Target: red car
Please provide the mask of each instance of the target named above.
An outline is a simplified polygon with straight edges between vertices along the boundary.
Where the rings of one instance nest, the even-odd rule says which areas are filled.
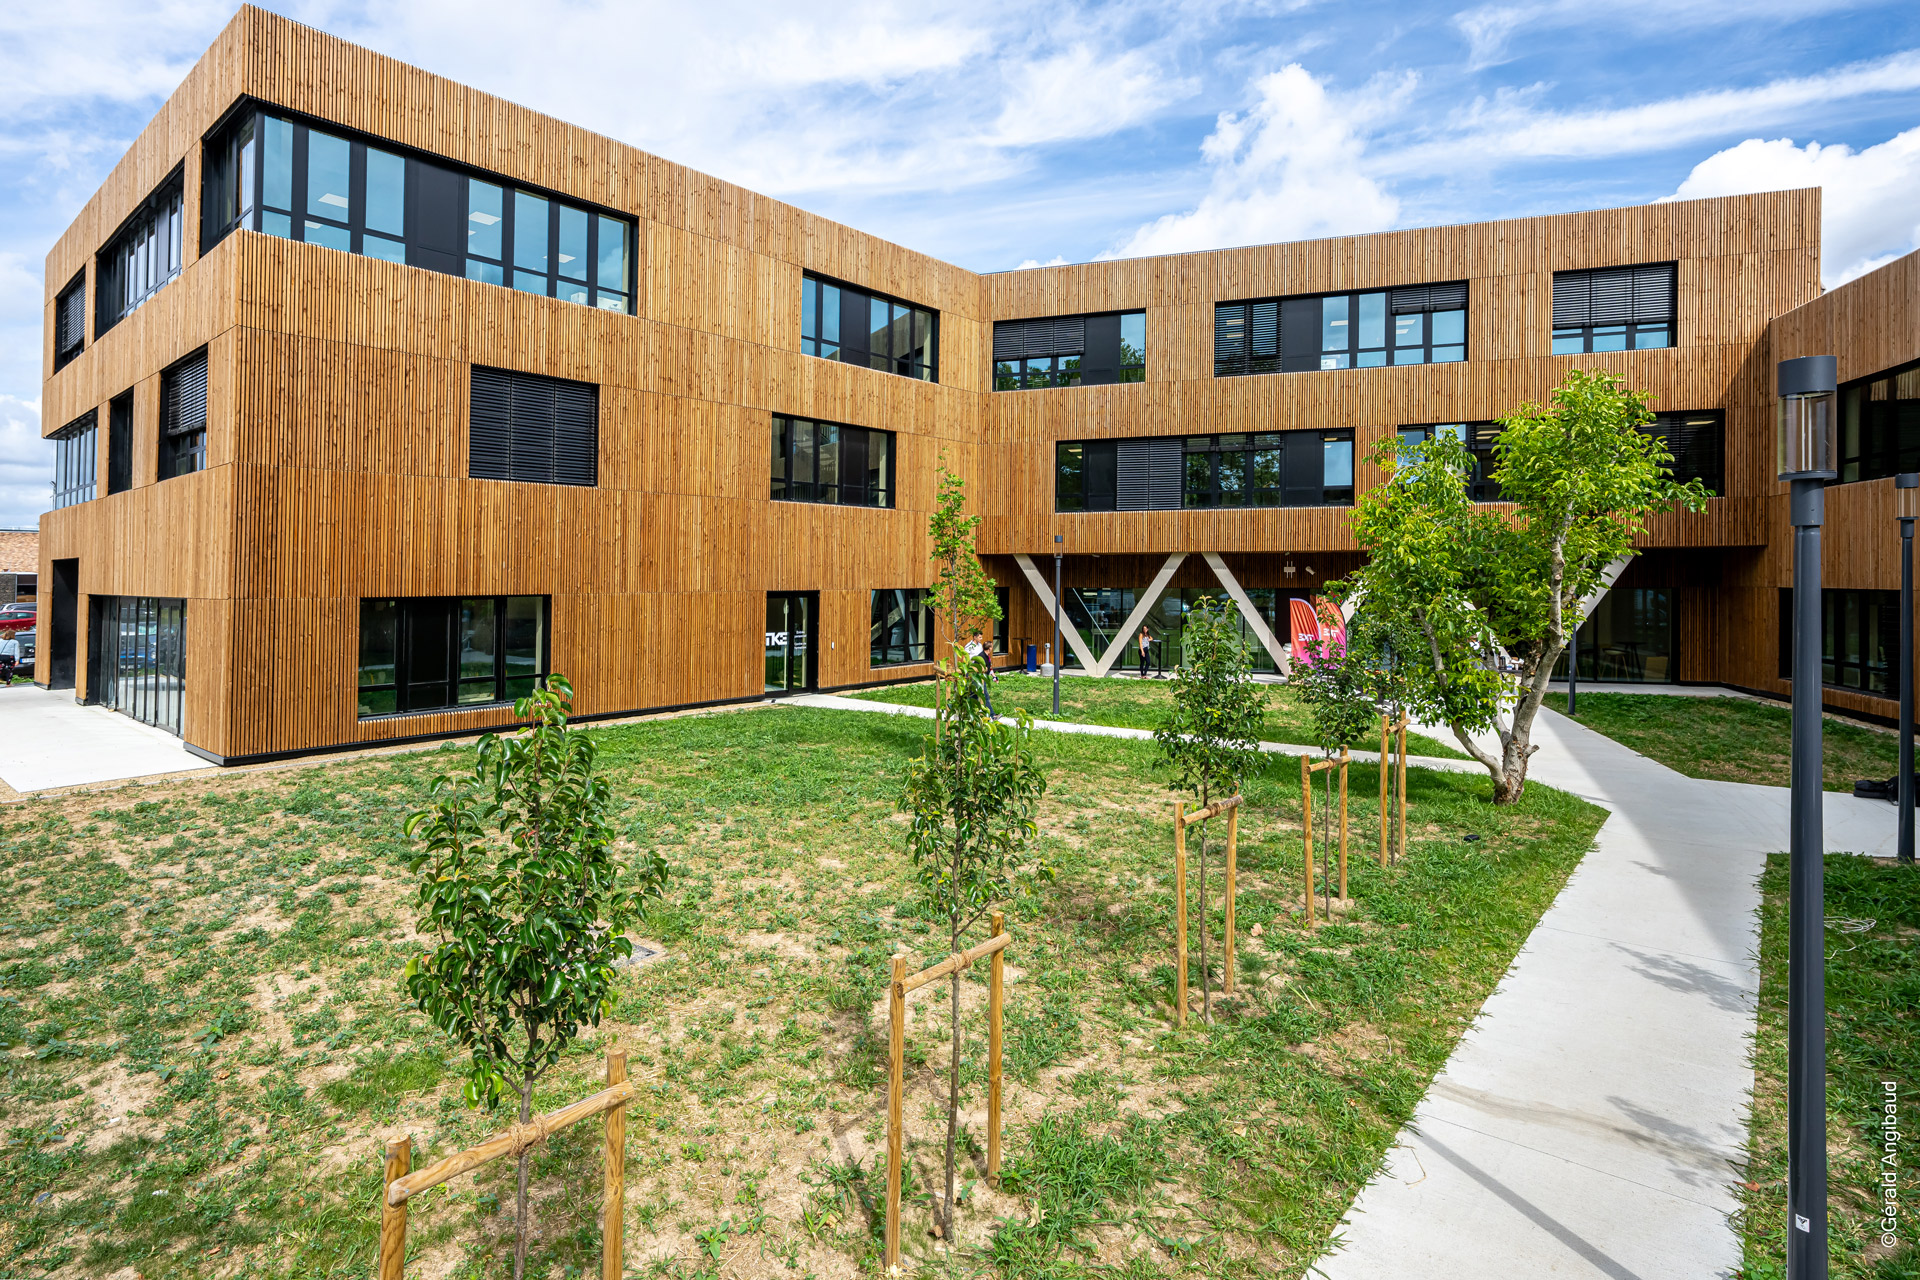
[[[0,606],[0,630],[17,631],[32,628],[36,620],[36,605],[30,602],[17,602]]]

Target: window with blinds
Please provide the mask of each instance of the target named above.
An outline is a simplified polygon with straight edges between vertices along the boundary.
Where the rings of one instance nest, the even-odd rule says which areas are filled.
[[[202,350],[163,370],[161,382],[159,479],[163,480],[201,470],[206,467],[206,447],[208,370],[206,350]]]
[[[993,339],[994,389],[1009,390],[1144,382],[1146,344],[1144,311],[995,321]]]
[[[1329,370],[1457,362],[1466,359],[1467,281],[1455,281],[1388,289],[1297,296],[1215,304],[1215,376]]]
[[[1555,355],[1665,348],[1675,344],[1677,270],[1674,262],[1556,272],[1553,278],[1552,319],[1552,350]]]
[[[473,366],[471,387],[469,476],[473,478],[586,486],[597,485],[598,419],[598,390],[597,385],[521,372]]]
[[[97,308],[96,335],[102,334],[145,302],[180,273],[182,262],[183,171],[177,168],[134,212],[98,255],[96,296]]]
[[[1660,414],[1653,422],[1639,425],[1637,430],[1662,440],[1673,460],[1669,465],[1670,474],[1677,481],[1700,480],[1712,494],[1724,494],[1724,415],[1721,410],[1703,412]]]
[[[57,372],[79,354],[84,349],[86,334],[85,296],[85,273],[84,268],[58,295],[55,303],[53,368]]]
[[[92,500],[96,495],[97,453],[97,414],[91,410],[54,434],[55,458],[52,508],[57,509]]]

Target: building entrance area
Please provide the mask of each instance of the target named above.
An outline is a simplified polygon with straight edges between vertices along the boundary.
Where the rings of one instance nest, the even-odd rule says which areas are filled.
[[[806,691],[817,687],[817,664],[812,639],[819,609],[817,592],[786,592],[768,594],[765,634],[765,659],[764,692],[770,695]]]
[[[184,600],[147,597],[91,597],[90,700],[176,735],[181,735],[184,682]]]
[[[1579,630],[1579,678],[1585,681],[1638,683],[1669,683],[1673,681],[1674,629],[1673,590],[1663,587],[1615,588],[1603,597]],[[1556,666],[1555,679],[1566,679],[1567,657],[1564,651]]]

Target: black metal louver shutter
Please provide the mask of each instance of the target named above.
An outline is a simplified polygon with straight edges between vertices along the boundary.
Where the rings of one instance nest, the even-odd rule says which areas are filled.
[[[1424,312],[1429,310],[1429,289],[1426,285],[1394,289],[1391,294],[1391,313],[1398,315]]]
[[[555,483],[589,486],[597,484],[598,388],[595,384],[563,381],[555,384],[552,477]],[[864,479],[864,463],[858,470]]]
[[[1669,322],[1673,319],[1676,281],[1675,264],[1667,263],[1636,267],[1633,272],[1633,321],[1644,323]]]
[[[1215,376],[1229,376],[1246,372],[1247,342],[1246,318],[1247,304],[1241,303],[1217,304],[1215,315]]]
[[[475,366],[472,371],[470,420],[469,478],[508,480],[512,478],[509,462],[513,396],[513,376],[508,372]]]
[[[1253,304],[1250,308],[1250,326],[1251,367],[1256,373],[1273,371],[1280,352],[1280,304],[1276,301]]]
[[[558,383],[553,380],[517,374],[513,380],[509,443],[509,477],[516,482],[551,483],[554,478],[555,439]]]
[[[1463,309],[1466,305],[1467,284],[1464,280],[1445,283],[1399,288],[1391,291],[1390,308],[1395,315]]]
[[[1556,272],[1553,278],[1552,322],[1555,327],[1575,327],[1589,324],[1591,273],[1584,271]]]
[[[1595,325],[1613,325],[1631,323],[1634,313],[1634,268],[1607,268],[1591,272],[1589,314],[1587,323]]]
[[[83,346],[85,333],[85,297],[83,278],[73,283],[58,299],[56,317],[56,354],[63,357],[71,356]]]
[[[1674,479],[1681,481],[1697,479],[1716,495],[1724,490],[1724,425],[1721,416],[1716,415],[1691,417],[1661,416],[1653,423],[1642,426],[1641,430],[1662,439],[1673,458],[1671,473]]]
[[[996,362],[1019,359],[1024,355],[1025,343],[1025,321],[999,321],[994,324],[992,357]]]
[[[167,436],[176,436],[204,429],[207,421],[207,357],[203,351],[168,370],[163,380],[162,427]]]
[[[1177,510],[1183,506],[1184,453],[1181,439],[1177,437],[1164,437],[1148,440],[1147,463],[1148,476],[1147,491],[1148,510]]]
[[[1116,442],[1116,511],[1141,511],[1151,509],[1150,496],[1151,463],[1148,439],[1123,439]]]

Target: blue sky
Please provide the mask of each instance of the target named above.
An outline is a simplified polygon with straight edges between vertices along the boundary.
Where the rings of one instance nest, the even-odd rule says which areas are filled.
[[[782,5],[718,0],[698,4],[423,0],[400,6],[320,1],[266,6],[378,50],[979,271],[1796,186],[1825,187],[1824,271],[1829,287],[1920,245],[1920,4],[1766,0],[1549,0],[1545,3],[941,4]],[[45,251],[232,13],[231,5],[190,0],[77,2],[0,11],[0,527],[32,526],[50,494],[51,448],[38,439]]]

